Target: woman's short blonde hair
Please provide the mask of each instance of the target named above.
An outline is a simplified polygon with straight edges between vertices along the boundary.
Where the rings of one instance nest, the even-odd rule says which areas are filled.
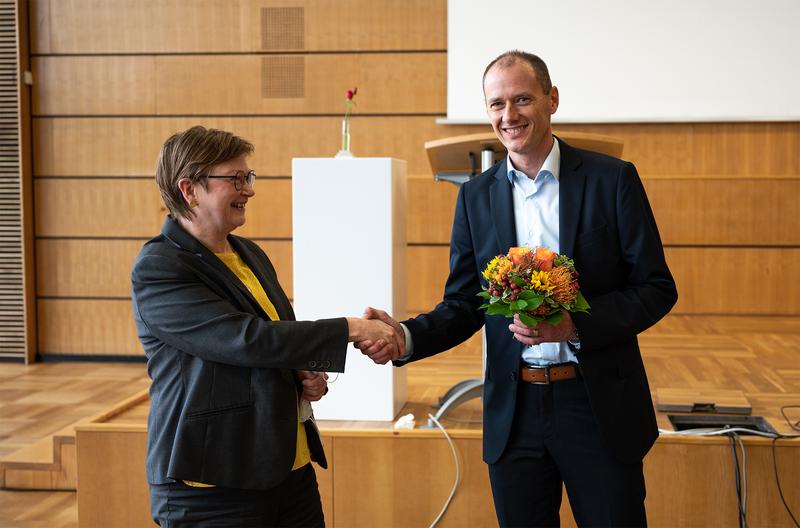
[[[237,158],[243,155],[250,155],[254,149],[253,145],[248,141],[227,131],[206,128],[202,126],[195,126],[182,132],[176,133],[166,140],[161,149],[156,170],[156,180],[164,203],[174,218],[184,218],[191,221],[195,214],[184,199],[177,183],[182,179],[187,179],[193,182],[197,182],[205,188],[208,176],[214,166]]]

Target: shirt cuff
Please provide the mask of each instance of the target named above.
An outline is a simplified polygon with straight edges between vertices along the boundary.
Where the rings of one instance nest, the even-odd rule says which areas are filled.
[[[406,354],[402,357],[397,360],[404,361],[408,359],[412,356],[413,352],[413,340],[411,334],[406,325],[400,323],[404,333],[405,339],[405,344]]]

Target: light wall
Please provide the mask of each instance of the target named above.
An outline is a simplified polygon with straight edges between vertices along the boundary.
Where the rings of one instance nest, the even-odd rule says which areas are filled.
[[[430,309],[440,297],[447,271],[447,248],[456,190],[451,184],[433,182],[423,145],[426,140],[484,131],[488,127],[437,125],[434,120],[446,113],[446,0],[369,1],[165,0],[156,1],[32,0],[30,19],[33,78],[33,136],[39,353],[54,355],[140,356],[130,304],[129,269],[142,243],[157,234],[165,213],[152,176],[159,147],[170,134],[196,124],[230,130],[251,140],[257,149],[250,163],[260,177],[242,234],[261,243],[275,264],[284,289],[291,293],[291,157],[331,157],[338,149],[345,90],[358,85],[351,144],[357,156],[391,156],[408,161],[408,307],[412,313]],[[800,314],[800,222],[791,212],[800,195],[800,123],[701,124],[569,125],[561,130],[597,132],[625,139],[624,157],[636,163],[649,194],[680,294],[676,313]],[[358,265],[369,265],[369,253],[353,256]]]

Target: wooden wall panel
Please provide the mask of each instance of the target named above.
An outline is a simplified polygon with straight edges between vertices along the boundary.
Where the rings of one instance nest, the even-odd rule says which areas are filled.
[[[127,237],[150,238],[158,234],[167,211],[163,204],[154,179],[88,179],[49,178],[36,180],[37,206],[37,237]],[[281,238],[291,236],[291,181],[287,179],[275,179],[263,178],[258,180],[256,194],[247,205],[248,222],[236,233],[248,237]]]
[[[292,157],[332,156],[339,147],[341,123],[340,117],[257,117],[223,118],[133,118],[124,120],[104,118],[34,118],[34,140],[37,146],[34,168],[37,175],[135,175],[152,174],[160,146],[170,134],[197,124],[230,130],[252,141],[256,148],[252,163],[260,174],[286,176],[290,174]],[[800,123],[749,123],[724,126],[712,124],[661,124],[655,133],[650,125],[571,125],[562,129],[609,134],[625,139],[623,157],[633,161],[644,178],[662,175],[691,178],[705,176],[733,178],[739,176],[757,179],[800,175]],[[423,144],[428,140],[458,135],[490,131],[488,125],[441,125],[429,116],[362,116],[355,114],[352,123],[352,141],[354,153],[359,156],[389,156],[408,160],[408,175],[431,175]],[[688,151],[670,149],[672,143],[689,142],[693,147]],[[738,163],[727,163],[729,155]],[[764,156],[765,151],[771,152],[773,157]],[[721,164],[709,162],[709,157]]]
[[[800,245],[800,217],[788,214],[800,200],[800,176],[781,179],[669,177],[644,179],[644,184],[658,223],[663,243],[677,245]]]
[[[262,32],[262,8],[301,7],[303,12],[302,46],[288,49],[313,51],[362,50],[443,50],[446,46],[446,0],[405,0],[401,2],[373,2],[369,0],[349,0],[345,2],[334,0],[238,0],[204,0],[201,5],[183,0],[119,0],[112,2],[97,0],[32,0],[31,15],[37,30],[33,36],[32,51],[38,54],[91,53],[141,53],[232,52],[267,51]]]
[[[449,271],[449,246],[409,246],[407,253],[407,307],[409,315],[431,310],[443,297],[444,287]]]
[[[783,246],[800,244],[800,221],[797,216],[786,214],[800,198],[800,179],[765,179],[757,182],[744,179],[673,179],[658,178],[644,180],[665,245],[720,245]],[[37,235],[42,236],[123,236],[150,237],[157,233],[166,212],[153,179],[70,179],[48,178],[37,180]],[[449,243],[457,188],[451,184],[420,175],[408,179],[407,236],[409,243]],[[258,182],[255,195],[248,208],[248,222],[236,234],[251,237],[291,237],[291,179],[262,178]]]
[[[130,273],[134,261],[147,239],[39,239],[36,244],[37,258],[37,294],[42,297],[117,298],[131,296]],[[276,269],[280,283],[287,295],[292,296],[292,248],[291,241],[271,241],[258,240],[258,244],[267,254]]]
[[[450,239],[458,189],[454,184],[442,181],[435,181],[431,176],[420,175],[408,179],[407,193],[407,239],[409,243],[449,243]]]
[[[198,124],[231,131],[251,141],[256,148],[249,165],[261,176],[289,176],[291,172],[291,159],[295,157],[319,157],[332,156],[339,150],[341,139],[341,117],[302,117],[257,117],[223,118],[188,117],[174,118],[37,118],[33,119],[36,146],[34,168],[36,176],[140,176],[154,174],[156,161],[161,145],[172,134]],[[432,176],[424,146],[426,140],[455,135],[489,131],[488,125],[457,126],[436,124],[432,116],[362,116],[355,114],[351,123],[351,143],[354,154],[361,157],[393,157],[407,161],[407,174]]]
[[[37,179],[35,183],[37,205],[36,232],[38,237],[49,236],[94,237],[112,234],[116,236],[148,238],[158,233],[166,211],[162,204],[156,185],[151,180],[133,179]]]
[[[39,239],[36,244],[37,260],[37,293],[41,297],[130,297],[130,270],[135,259],[145,240],[69,239]]]
[[[660,175],[684,175],[689,176],[712,175],[741,176],[753,177],[795,175],[800,174],[800,122],[783,122],[779,123],[679,123],[572,125],[555,125],[556,130],[568,130],[600,133],[621,138],[624,142],[623,158],[634,162],[640,174],[645,176]]]
[[[303,97],[277,98],[264,96],[262,62],[267,59],[262,55],[241,55],[231,56],[209,55],[85,57],[46,56],[34,59],[34,115],[89,115],[296,114],[341,113],[344,108],[344,90],[353,86],[360,86],[357,113],[443,113],[445,108],[444,81],[447,55],[441,53],[311,55],[300,57],[305,66],[305,81],[298,79],[304,93]],[[316,81],[322,78],[326,79],[325,84]]]
[[[679,314],[782,314],[787,315],[800,313],[800,261],[800,247],[781,249],[718,248],[666,248],[667,260],[678,287],[679,299],[672,313]]]
[[[144,355],[137,338],[130,300],[38,299],[39,332],[39,353],[44,354],[118,356],[135,356]]]
[[[32,87],[32,115],[70,114],[79,115],[104,114],[153,114],[157,113],[156,96],[158,86],[156,75],[156,57],[149,56],[123,57],[37,57],[32,60],[34,83]]]
[[[297,56],[227,55],[76,57],[47,56],[34,59],[33,115],[126,115],[293,114],[343,114],[345,90],[359,86],[355,112],[359,114],[382,113],[445,113],[446,53],[338,54]],[[303,62],[304,75],[280,80],[288,86],[300,88],[300,95],[293,97],[274,97],[265,95],[264,76],[270,74],[274,76],[283,73],[268,65],[287,57]]]
[[[166,213],[154,179],[73,179],[50,178],[37,180],[36,187],[38,201],[37,236],[104,237],[138,237],[147,240],[158,233]],[[407,223],[407,238],[409,243],[449,243],[457,190],[454,185],[444,182],[435,182],[431,177],[408,178]],[[257,238],[291,238],[291,180],[262,178],[257,181],[256,194],[248,204],[246,225],[236,231],[238,235]]]

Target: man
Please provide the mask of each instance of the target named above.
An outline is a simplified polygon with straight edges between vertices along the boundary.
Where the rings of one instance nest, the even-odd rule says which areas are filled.
[[[454,347],[486,325],[487,353],[484,393],[484,456],[489,472],[497,516],[501,526],[558,526],[562,481],[566,486],[572,510],[580,526],[646,526],[642,460],[659,434],[636,336],[668,313],[678,296],[665,260],[657,226],[635,167],[630,163],[572,147],[552,135],[551,118],[558,108],[559,95],[542,60],[526,52],[510,51],[491,62],[484,73],[483,86],[487,111],[496,135],[508,150],[508,157],[460,188],[451,239],[450,271],[442,302],[432,311],[399,324],[383,312],[370,309],[368,315],[393,323],[403,355],[395,365],[422,359]],[[536,328],[480,311],[481,272],[490,259],[516,245],[544,246],[574,258],[582,291],[591,306],[591,314],[567,314],[558,325],[541,324]],[[366,354],[379,354],[380,347],[360,344]]]

